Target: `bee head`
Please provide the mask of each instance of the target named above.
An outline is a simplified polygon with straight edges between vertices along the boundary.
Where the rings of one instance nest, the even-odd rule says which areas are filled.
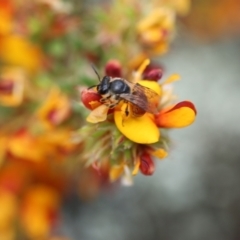
[[[110,82],[111,78],[108,76],[104,76],[100,83],[100,84],[97,85],[97,90],[100,95],[102,95],[106,94],[109,90],[110,86]]]

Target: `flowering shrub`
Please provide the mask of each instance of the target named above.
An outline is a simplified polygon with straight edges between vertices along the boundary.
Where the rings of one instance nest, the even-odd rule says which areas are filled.
[[[152,59],[167,53],[176,32],[176,17],[187,13],[190,5],[188,0],[140,1],[125,1],[119,0],[103,5],[92,6],[75,2],[56,0],[38,0],[34,1],[2,0],[0,4],[0,182],[0,239],[15,239],[20,236],[24,239],[67,239],[54,236],[54,229],[58,227],[60,217],[59,210],[66,195],[77,193],[84,201],[95,197],[102,188],[121,177],[124,184],[132,184],[132,177],[140,171],[145,175],[152,175],[155,168],[154,157],[161,159],[167,157],[170,145],[167,129],[185,127],[191,124],[195,120],[196,110],[193,104],[189,101],[174,103],[170,85],[180,77],[175,74],[166,79],[163,69]],[[99,89],[100,81],[97,87],[88,88],[96,83],[96,79],[92,77],[90,64],[94,64],[99,70],[104,69],[110,85],[115,79],[129,91],[125,95],[117,96],[111,92],[107,84],[108,99]],[[79,91],[82,98],[79,102]]]

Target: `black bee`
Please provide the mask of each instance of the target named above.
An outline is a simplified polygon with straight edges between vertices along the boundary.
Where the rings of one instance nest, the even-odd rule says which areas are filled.
[[[154,114],[157,112],[156,102],[152,101],[154,97],[155,98],[159,98],[159,95],[151,89],[136,83],[135,84],[130,82],[125,79],[119,77],[115,77],[105,76],[101,79],[95,68],[93,68],[99,79],[100,83],[97,85],[90,87],[91,88],[96,87],[97,91],[102,97],[100,101],[105,105],[111,109],[118,105],[122,101],[128,103],[125,112],[126,116],[130,115],[129,114],[129,106],[131,109],[131,113],[136,117],[140,117],[146,112]]]

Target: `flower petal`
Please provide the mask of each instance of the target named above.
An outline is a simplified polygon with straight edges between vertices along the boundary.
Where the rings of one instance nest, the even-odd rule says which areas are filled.
[[[109,177],[111,182],[115,181],[121,176],[124,171],[124,164],[120,164],[122,165],[116,165],[112,166],[109,173]]]
[[[159,127],[170,128],[178,128],[185,127],[193,123],[195,119],[196,114],[196,110],[194,104],[188,101],[184,101],[177,104],[173,107],[170,109],[161,111],[157,116],[155,116],[156,123]]]
[[[106,120],[108,111],[109,109],[110,108],[105,105],[101,105],[99,106],[92,111],[91,112],[89,115],[86,120],[91,123],[96,123],[101,122]]]
[[[168,153],[162,148],[158,148],[160,149],[157,149],[153,151],[150,152],[151,155],[160,159],[166,158],[168,155]]]
[[[149,144],[154,143],[158,141],[160,136],[160,133],[158,128],[154,122],[151,117],[153,115],[146,113],[140,117],[133,117],[125,118],[125,114],[120,111],[115,111],[114,113],[114,117],[116,125],[120,132],[124,135],[129,139],[134,142],[142,144]]]
[[[26,39],[20,36],[16,35],[9,35],[7,36],[1,37],[0,42],[0,50],[1,60],[11,65],[16,65],[25,68],[31,72],[34,72],[40,69],[43,63],[43,54],[39,48],[39,47],[33,44]]]
[[[139,170],[140,163],[140,159],[138,158],[134,166],[132,173],[133,176],[137,175],[137,174]]]
[[[138,82],[139,84],[148,88],[149,88],[154,91],[160,96],[161,96],[162,91],[161,87],[157,82],[149,80],[142,80]]]

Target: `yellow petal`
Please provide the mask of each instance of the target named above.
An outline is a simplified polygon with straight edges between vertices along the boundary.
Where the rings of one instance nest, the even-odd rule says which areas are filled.
[[[151,28],[149,29],[143,33],[141,37],[143,42],[143,43],[148,44],[153,44],[158,42],[162,40],[163,38],[161,32],[160,33],[159,28]]]
[[[158,126],[166,128],[179,128],[187,126],[194,122],[196,114],[196,110],[194,106],[191,102],[187,101],[184,101],[179,103],[172,108],[167,110],[168,111],[163,111],[158,114],[155,119]]]
[[[155,92],[160,96],[161,96],[162,90],[160,85],[155,81],[142,80],[138,82],[140,85],[144,86],[149,88]]]
[[[164,84],[169,84],[176,81],[180,80],[180,75],[176,74],[172,74],[171,76],[166,79],[163,83]]]
[[[139,81],[141,78],[142,74],[148,65],[149,65],[150,61],[148,58],[146,59],[145,59],[141,65],[139,67],[135,73],[134,78],[132,80],[133,84],[134,83],[140,82]]]
[[[160,148],[158,149],[157,149],[151,152],[151,155],[156,157],[160,159],[162,159],[168,156],[168,154],[164,149]]]
[[[110,181],[113,181],[111,182],[115,181],[120,177],[124,170],[124,164],[120,164],[122,165],[116,165],[111,167],[109,175]]]
[[[124,135],[129,139],[134,142],[142,144],[149,144],[154,143],[158,141],[160,136],[160,133],[158,128],[152,119],[152,114],[146,113],[143,116],[139,117],[131,117],[125,118],[125,115],[120,111],[115,111],[114,113],[114,117],[116,125],[120,132]]]
[[[140,33],[142,33],[146,31],[147,29],[152,27],[153,26],[157,26],[161,25],[161,24],[163,20],[166,16],[165,9],[163,8],[158,8],[153,11],[145,18],[140,21],[137,25],[137,31]]]
[[[135,164],[134,168],[132,172],[132,175],[137,175],[138,171],[139,171],[140,163],[140,159],[138,158]]]
[[[0,38],[0,57],[3,61],[8,63],[26,68],[27,70],[35,72],[36,71],[41,67],[42,63],[42,54],[39,48],[35,45],[30,42],[26,39],[20,36],[16,35],[10,35]]]
[[[86,120],[91,123],[96,123],[104,121],[107,119],[107,115],[109,108],[109,107],[105,106],[107,105],[103,105],[105,104],[101,105],[93,110],[91,112],[89,115]]]

